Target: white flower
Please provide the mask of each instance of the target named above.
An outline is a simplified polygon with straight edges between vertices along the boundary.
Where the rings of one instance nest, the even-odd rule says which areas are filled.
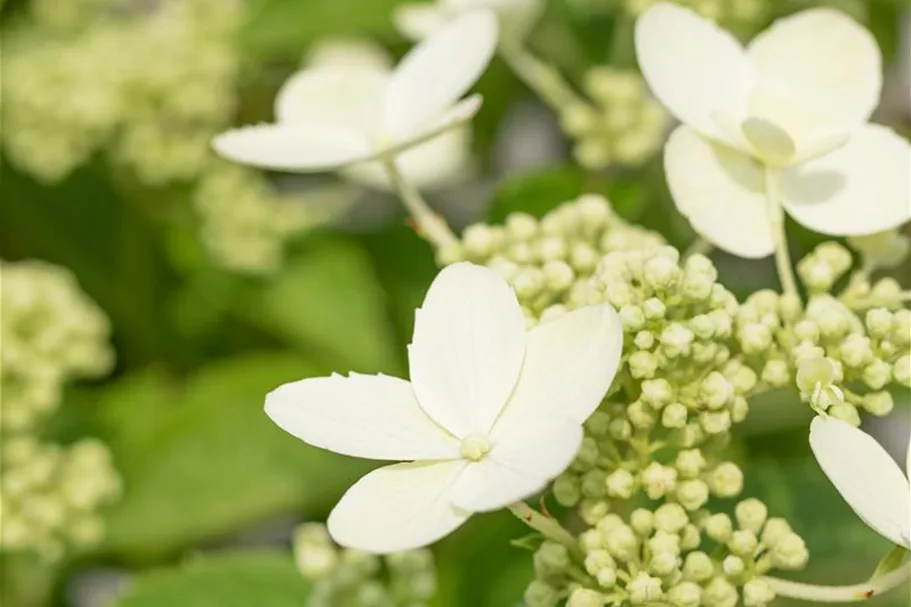
[[[612,308],[602,305],[580,308],[526,332],[524,318],[513,290],[492,270],[463,262],[442,270],[429,289],[422,307],[417,311],[413,339],[409,349],[411,382],[381,375],[356,375],[305,379],[279,387],[267,396],[265,408],[272,421],[309,444],[347,455],[382,460],[413,460],[380,468],[363,477],[347,491],[328,519],[329,531],[339,544],[371,552],[384,553],[424,546],[450,533],[476,512],[496,510],[538,492],[571,463],[582,441],[582,423],[595,410],[609,387],[618,366],[622,348],[622,325]]]
[[[423,3],[405,4],[396,9],[393,18],[397,29],[404,35],[414,40],[420,40],[435,32],[450,20],[463,13],[481,8],[493,10],[500,19],[500,24],[504,38],[520,39],[526,36],[539,19],[545,7],[543,0],[438,0],[434,3]]]
[[[879,100],[881,85],[881,55],[873,35],[842,13],[824,8],[807,10],[778,21],[744,49],[731,35],[685,8],[662,2],[647,10],[636,25],[636,48],[640,66],[655,95],[683,124],[673,132],[665,149],[665,166],[670,189],[680,211],[687,216],[695,230],[724,250],[745,257],[765,257],[776,249],[766,203],[766,171],[777,173],[782,207],[798,222],[820,233],[846,236],[873,233],[897,226],[911,217],[910,147],[907,141],[885,127],[866,123]]]
[[[908,479],[888,453],[869,435],[845,422],[835,418],[818,416],[811,422],[810,444],[818,462],[825,473],[845,500],[865,523],[888,540],[911,550],[911,489]],[[908,469],[911,473],[911,449],[909,449]]]
[[[399,157],[402,172],[420,182],[421,171],[434,173],[435,158],[451,156],[452,144],[461,144],[458,137],[435,141],[438,137],[470,119],[481,106],[480,94],[459,100],[484,71],[494,52],[497,40],[497,20],[490,11],[473,11],[453,21],[413,49],[391,73],[375,63],[351,61],[330,61],[296,74],[285,84],[276,100],[276,123],[244,127],[226,132],[215,139],[213,145],[220,154],[235,161],[264,168],[305,172],[344,170],[362,180],[376,180],[376,168],[362,163],[369,160]],[[407,161],[405,152],[423,143],[427,146],[413,152],[421,153]]]

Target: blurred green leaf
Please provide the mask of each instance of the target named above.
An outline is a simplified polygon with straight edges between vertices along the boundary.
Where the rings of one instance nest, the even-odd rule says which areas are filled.
[[[202,557],[194,559],[184,565],[143,574],[135,580],[121,599],[115,603],[115,607],[298,607],[305,604],[310,585],[300,575],[288,553],[270,552],[249,552]]]
[[[196,542],[230,533],[273,515],[305,509],[321,514],[365,467],[365,463],[312,448],[283,432],[268,419],[261,408],[266,393],[282,383],[325,372],[297,356],[269,352],[215,363],[184,382],[174,382],[154,374],[128,378],[103,394],[98,405],[97,432],[109,443],[124,481],[124,498],[109,511],[107,539],[103,550],[129,560],[158,560]]]
[[[399,373],[402,368],[402,355],[396,345],[384,293],[366,253],[357,243],[337,236],[312,238],[303,250],[285,265],[277,277],[258,293],[242,312],[246,318],[281,337],[303,351],[311,354],[321,361],[329,361],[334,370],[345,371]]]

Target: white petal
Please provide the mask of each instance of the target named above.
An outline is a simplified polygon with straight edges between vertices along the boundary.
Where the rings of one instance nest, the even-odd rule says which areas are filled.
[[[353,374],[349,377],[336,376],[306,379],[286,384],[271,392],[266,399],[265,409],[270,418],[285,431],[312,445],[350,456],[387,460],[446,459],[459,457],[459,442],[430,419],[418,404],[411,386],[407,381],[392,377]]]
[[[619,366],[623,343],[622,323],[612,307],[605,305],[595,305],[573,310],[562,316],[538,325],[528,332],[525,358],[519,379],[504,411],[497,420],[491,435],[492,441],[505,440],[516,434],[522,434],[535,427],[548,428],[557,420],[566,419],[580,426],[600,404],[611,384]]]
[[[847,236],[868,234],[896,227],[911,218],[911,147],[907,141],[886,127],[870,124],[855,132],[844,145],[821,157],[783,170],[781,176],[781,189],[786,209],[794,219],[809,228],[822,233]]]
[[[386,88],[390,79],[390,73],[374,66],[349,63],[340,63],[332,65],[302,70],[286,81],[277,95],[275,105],[276,119],[281,123],[293,123],[298,122],[340,124],[364,133],[366,137],[382,129]]]
[[[830,417],[816,417],[811,424],[810,435],[810,444],[820,466],[841,495],[862,520],[882,536],[899,545],[911,549],[911,488],[908,481],[897,464],[889,455],[871,436],[843,421]]]
[[[757,162],[747,155],[726,146],[709,141],[688,127],[682,125],[674,131],[665,147],[664,162],[668,186],[679,211],[688,218],[694,230],[721,249],[741,257],[760,258],[773,254],[774,242],[768,219],[763,170]]]
[[[432,283],[422,306],[416,313],[413,342],[409,347],[410,372],[413,386],[419,402],[426,412],[441,425],[462,439],[474,432],[486,433],[504,406],[516,383],[525,351],[525,321],[514,292],[502,278],[490,269],[468,263],[458,263],[443,269]]]
[[[368,159],[374,155],[366,138],[354,130],[339,126],[326,124],[296,124],[292,125],[261,125],[244,127],[228,131],[213,139],[213,147],[221,155],[236,162],[262,168],[291,171],[312,172],[330,170],[355,162]]]
[[[422,40],[441,28],[448,21],[448,16],[435,4],[421,3],[423,4],[408,4],[398,7],[393,14],[393,21],[396,29],[406,37],[412,40]]]
[[[348,490],[330,514],[327,522],[329,531],[335,541],[342,546],[382,554],[426,546],[449,534],[467,520],[471,514],[452,505],[451,496],[452,488],[465,466],[463,461],[444,462],[416,462],[397,464],[380,468],[364,476]]]
[[[491,11],[473,11],[450,22],[412,50],[395,69],[387,94],[385,127],[394,137],[403,132],[411,132],[415,127],[431,121],[444,112],[471,88],[486,68],[496,48],[497,40],[497,19]]]
[[[717,116],[720,112],[744,115],[750,90],[754,81],[753,73],[742,47],[732,35],[689,10],[663,1],[651,7],[638,19],[635,31],[635,43],[639,65],[646,80],[655,95],[676,118],[706,135],[726,142],[728,138],[718,125]]]
[[[510,435],[501,437],[493,444],[490,453],[479,462],[469,463],[453,489],[453,501],[458,507],[475,512],[496,510],[541,492],[551,480],[564,471],[572,462],[579,448],[584,434],[580,423],[561,422],[559,418],[551,418],[547,424],[535,424],[515,429]]]
[[[799,101],[804,111],[809,133],[837,130],[848,131],[865,122],[878,104],[882,83],[881,55],[876,40],[866,29],[842,12],[828,8],[818,8],[803,11],[777,21],[767,30],[755,38],[748,48],[748,55],[761,80],[770,81],[784,88]]]

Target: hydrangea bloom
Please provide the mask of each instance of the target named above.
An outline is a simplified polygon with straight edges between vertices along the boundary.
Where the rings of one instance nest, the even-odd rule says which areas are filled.
[[[684,124],[673,132],[665,150],[665,165],[670,188],[677,205],[698,232],[724,250],[745,257],[765,257],[776,249],[768,198],[776,199],[796,221],[820,233],[845,236],[867,234],[895,227],[909,218],[911,146],[892,130],[866,122],[879,101],[882,82],[880,50],[871,34],[845,15],[832,9],[810,9],[780,20],[743,48],[734,37],[691,11],[665,2],[650,8],[636,23],[636,49],[642,72],[658,99]]]
[[[891,457],[871,436],[843,421],[829,416],[825,417],[815,417],[811,424],[810,444],[820,466],[842,496],[863,521],[878,533],[895,544],[911,549],[911,488],[907,477]],[[907,470],[911,471],[911,450],[910,448]]]
[[[330,515],[327,526],[338,544],[382,554],[426,545],[453,531],[474,513],[498,509],[538,492],[573,461],[583,438],[582,423],[600,403],[617,370],[622,348],[622,325],[613,309],[603,304],[581,308],[526,331],[525,321],[514,291],[493,270],[461,262],[443,270],[431,286],[422,307],[417,312],[413,340],[409,348],[411,382],[381,375],[355,375],[305,379],[279,387],[266,398],[265,412],[284,430],[313,445],[347,455],[382,460],[410,460],[373,470],[350,488]]]
[[[438,0],[434,3],[425,3],[405,4],[397,9],[394,15],[395,25],[404,35],[416,40],[423,39],[439,29],[450,20],[468,11],[484,8],[494,10],[499,17],[504,36],[522,38],[528,33],[543,13],[544,7],[542,0]]]
[[[244,127],[226,132],[214,140],[214,147],[221,154],[235,161],[264,168],[308,172],[340,169],[378,158],[388,159],[434,138],[471,118],[481,105],[479,94],[458,101],[483,72],[494,53],[497,40],[497,20],[490,11],[473,11],[453,21],[411,51],[390,74],[374,66],[340,63],[328,65],[296,75],[283,89],[276,102],[276,123]]]

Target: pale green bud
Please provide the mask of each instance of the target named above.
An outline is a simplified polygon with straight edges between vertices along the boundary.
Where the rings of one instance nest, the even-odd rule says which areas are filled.
[[[586,436],[583,440],[577,453],[575,461],[583,467],[593,467],[597,462],[600,456],[600,453],[597,445],[597,441],[592,437]]]
[[[654,377],[655,372],[658,367],[658,358],[652,353],[640,350],[631,354],[628,360],[629,369],[632,376],[637,379],[645,379]]]
[[[611,421],[609,428],[609,433],[611,437],[617,440],[628,440],[632,435],[632,427],[628,420],[622,419],[616,419]]]
[[[874,355],[869,337],[854,333],[847,336],[838,349],[838,353],[842,363],[850,367],[856,368],[861,367],[869,363],[874,359]]]
[[[891,330],[889,335],[891,340],[895,343],[900,345],[907,346],[911,343],[911,310],[904,308],[895,312],[894,311]]]
[[[663,465],[657,462],[652,462],[642,471],[640,476],[643,488],[645,492],[650,499],[659,499],[675,489],[677,480],[677,474],[674,469]]]
[[[654,514],[654,524],[657,529],[670,533],[678,533],[689,521],[689,517],[683,508],[679,504],[671,503],[666,503],[659,507]]]
[[[688,510],[692,511],[696,510],[705,504],[709,496],[709,488],[707,484],[701,480],[697,479],[689,479],[678,484],[676,495],[681,505]]]
[[[553,490],[554,496],[558,503],[565,507],[573,507],[578,503],[581,498],[581,489],[579,477],[570,473],[565,473],[556,479],[553,485]]]
[[[666,551],[653,553],[648,563],[648,567],[651,572],[662,577],[667,576],[674,572],[678,567],[679,559],[676,553]]]
[[[685,526],[680,535],[680,547],[684,550],[693,550],[699,547],[701,543],[701,535],[698,528],[692,523]]]
[[[686,478],[697,478],[707,464],[701,450],[697,449],[684,450],[679,452],[675,461],[674,466],[681,475]]]
[[[790,383],[791,377],[788,365],[786,361],[778,359],[772,359],[767,361],[763,367],[761,377],[763,381],[773,387],[782,387]]]
[[[679,607],[699,607],[702,597],[702,590],[700,586],[692,582],[684,581],[672,587],[668,592],[668,597],[671,603]]]
[[[560,124],[565,133],[573,137],[577,138],[587,134],[595,130],[598,120],[598,115],[595,108],[586,103],[570,103],[562,107],[560,113]]]
[[[766,351],[771,345],[773,336],[769,328],[765,325],[760,323],[754,322],[746,325],[739,330],[739,339],[744,352],[748,354],[757,354]]]
[[[629,405],[627,409],[627,415],[631,423],[636,429],[643,430],[649,430],[655,426],[656,418],[653,409],[640,400]]]
[[[630,518],[630,524],[634,531],[641,536],[649,536],[654,528],[654,518],[653,513],[642,508],[638,508],[631,513]]]
[[[802,538],[794,533],[789,533],[783,537],[772,547],[771,554],[773,565],[779,568],[793,570],[802,568],[806,563],[809,557],[807,548]]]
[[[666,306],[662,301],[656,298],[652,297],[643,302],[643,310],[647,319],[652,320],[659,320],[663,319],[666,313]]]
[[[615,569],[601,569],[595,577],[598,583],[602,588],[609,589],[615,586],[617,581],[617,574]]]
[[[598,549],[587,554],[584,564],[586,570],[592,577],[597,576],[600,571],[604,569],[609,569],[614,570],[616,567],[616,563],[610,553],[602,549]]]
[[[650,576],[644,572],[640,572],[626,585],[626,590],[629,594],[629,599],[632,605],[637,605],[644,604],[659,600],[663,595],[660,579]]]
[[[539,269],[531,267],[527,267],[521,269],[516,275],[512,284],[519,298],[523,300],[528,300],[534,298],[544,287],[544,278],[543,274]]]
[[[590,274],[595,270],[598,259],[598,252],[589,244],[582,242],[577,242],[571,245],[569,256],[569,262],[575,271],[584,275]]]
[[[536,235],[538,228],[538,223],[537,219],[528,213],[520,212],[513,212],[506,218],[505,225],[506,232],[509,238],[516,241],[525,241],[531,239]]]
[[[585,522],[592,526],[596,525],[599,521],[609,514],[610,508],[609,503],[603,500],[586,499],[582,501],[579,507],[580,515]]]
[[[745,607],[763,607],[769,604],[776,598],[776,594],[769,584],[761,578],[757,578],[749,581],[743,586],[743,601]]]
[[[699,551],[694,551],[686,555],[683,568],[683,575],[686,580],[699,583],[709,579],[714,575],[714,564],[712,560],[706,553]]]
[[[892,366],[881,359],[876,358],[864,368],[862,376],[865,383],[871,388],[875,390],[880,390],[890,382],[892,378]]]
[[[712,435],[722,434],[730,430],[732,423],[731,413],[726,410],[721,411],[705,411],[699,414],[699,418],[700,424],[707,434]]]
[[[683,280],[679,291],[684,297],[696,301],[703,301],[713,295],[713,289],[717,275],[714,265],[705,256],[697,254],[689,257],[685,263]]]
[[[682,403],[672,403],[663,408],[662,414],[662,425],[667,428],[671,429],[684,427],[686,425],[688,414],[687,408]]]
[[[707,375],[700,385],[700,398],[705,405],[711,409],[720,409],[729,403],[734,395],[734,387],[720,372],[714,371]]]
[[[609,552],[617,559],[624,562],[632,560],[636,557],[638,549],[638,541],[632,529],[625,524],[621,524],[610,529],[605,536],[605,544]]]
[[[768,513],[767,507],[759,500],[755,498],[749,498],[738,503],[735,508],[735,516],[740,527],[756,534],[759,533],[765,524]]]
[[[902,301],[902,290],[900,285],[895,279],[889,278],[883,278],[876,282],[873,286],[870,294],[870,298],[877,306],[891,308],[896,308],[900,306]]]
[[[749,412],[749,405],[747,399],[741,396],[737,396],[733,401],[730,411],[732,421],[735,423],[739,423],[745,420]]]
[[[688,352],[694,338],[693,333],[683,325],[676,322],[672,322],[660,333],[659,340],[664,352],[667,356],[672,358],[679,356]]]
[[[796,337],[801,340],[813,343],[819,339],[819,328],[812,320],[801,320],[794,325],[793,330]]]
[[[722,513],[718,513],[710,516],[704,521],[704,529],[708,536],[713,540],[719,543],[725,544],[731,539],[733,532],[733,525],[729,516]]]
[[[854,406],[846,403],[839,403],[829,407],[827,411],[828,415],[846,422],[856,427],[859,427],[861,422],[858,411]]]
[[[786,536],[793,532],[789,524],[784,518],[774,517],[767,520],[762,530],[761,539],[764,544],[768,547],[773,546]]]
[[[874,415],[879,416],[884,416],[889,414],[892,410],[894,406],[894,401],[892,395],[887,391],[882,391],[878,392],[872,392],[864,395],[862,403],[865,410]]]
[[[866,312],[865,319],[865,323],[869,336],[875,339],[882,339],[891,331],[893,317],[891,312],[884,308],[874,308]]]
[[[911,355],[906,354],[896,361],[893,366],[893,376],[896,382],[907,387],[911,387]]]
[[[561,544],[549,540],[545,540],[535,553],[533,559],[535,571],[538,577],[546,578],[562,574],[571,566],[571,560],[567,548]]]
[[[652,553],[668,552],[678,556],[680,553],[680,538],[679,534],[658,529],[652,537],[647,542],[649,549]]]
[[[667,257],[656,255],[644,263],[643,272],[643,276],[647,285],[657,291],[667,290],[674,286],[679,279],[681,273],[676,261]]]
[[[298,526],[294,533],[293,544],[294,559],[298,569],[303,577],[313,580],[321,578],[329,574],[338,564],[338,552],[332,542],[325,526],[318,523],[309,523]]]
[[[502,241],[502,234],[500,230],[488,225],[479,223],[468,226],[463,232],[462,245],[467,255],[470,259],[483,260],[492,255]]]
[[[632,495],[635,489],[635,478],[631,473],[624,469],[617,469],[608,475],[606,479],[606,486],[608,495],[612,497],[623,499],[629,499]]]
[[[653,333],[649,331],[638,331],[634,339],[634,343],[637,348],[644,350],[650,349],[655,344],[655,337]]]
[[[467,253],[460,242],[443,244],[438,250],[436,256],[436,260],[439,266],[443,267],[462,261],[466,260]]]
[[[705,437],[705,433],[698,421],[688,422],[679,432],[678,439],[681,445],[685,448],[690,448],[702,442]]]
[[[597,529],[590,529],[581,533],[579,537],[579,543],[584,552],[588,553],[604,547],[604,538],[602,533]]]
[[[735,554],[743,557],[752,558],[758,546],[758,540],[754,532],[744,529],[734,531],[728,544],[729,549]]]
[[[578,212],[581,223],[586,226],[599,227],[607,225],[613,214],[610,204],[603,196],[595,194],[585,194],[576,199],[575,206]]]
[[[583,475],[581,483],[581,493],[587,498],[592,498],[596,499],[604,497],[607,492],[608,488],[606,484],[607,480],[607,474],[602,470],[597,468],[588,471]]]
[[[643,328],[646,322],[645,314],[640,306],[633,304],[629,304],[622,307],[618,313],[626,331],[637,331]]]
[[[723,577],[714,577],[704,589],[703,598],[704,604],[708,607],[734,607],[737,605],[738,595],[736,587]]]
[[[589,434],[595,437],[601,437],[606,435],[609,431],[610,415],[603,411],[596,411],[585,421],[585,428]]]
[[[713,493],[719,497],[728,498],[738,495],[743,490],[743,474],[737,465],[731,462],[725,462],[720,464],[711,472],[709,480]]]
[[[729,577],[736,577],[741,575],[745,570],[744,560],[737,556],[729,555],[722,560],[722,572]]]
[[[570,594],[565,607],[603,607],[606,601],[605,597],[600,593],[594,590],[583,588],[577,588]]]
[[[663,378],[647,380],[642,382],[640,399],[644,402],[653,407],[659,409],[670,403],[673,399],[674,395],[674,391],[669,382]]]
[[[527,607],[556,607],[560,599],[560,595],[557,589],[542,581],[538,580],[533,580],[526,589],[523,596],[524,602]]]
[[[542,262],[555,261],[561,261],[566,258],[567,254],[566,242],[562,237],[554,235],[545,237],[538,241],[535,245],[535,251],[537,256]],[[574,277],[574,274],[570,266],[564,263],[558,268],[561,275],[565,277],[567,272]]]

